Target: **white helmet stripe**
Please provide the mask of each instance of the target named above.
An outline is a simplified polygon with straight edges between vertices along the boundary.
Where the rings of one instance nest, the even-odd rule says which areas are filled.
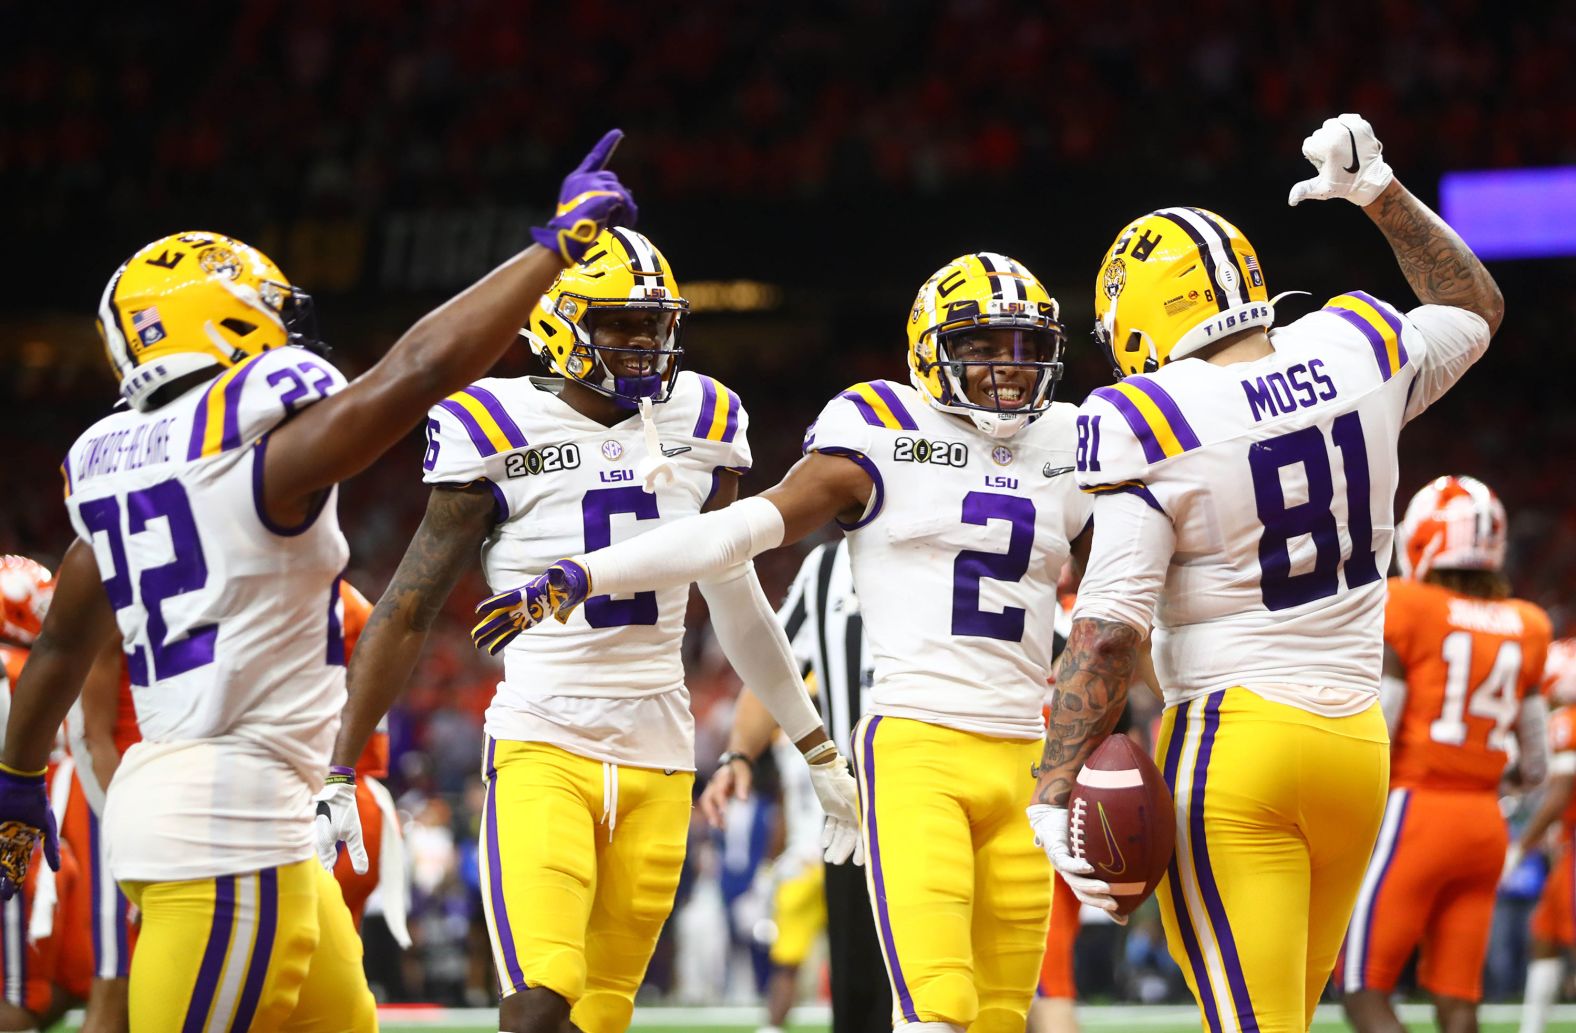
[[[1220,225],[1191,208],[1176,207],[1161,209],[1156,213],[1185,224],[1201,247],[1206,248],[1213,268],[1216,287],[1220,295],[1220,306],[1223,311],[1229,305],[1228,294],[1234,294],[1238,303],[1246,304],[1251,301],[1246,280],[1229,245],[1229,239]],[[1228,287],[1220,281],[1224,270],[1231,270],[1226,275],[1236,281]]]
[[[620,227],[615,227],[612,231],[624,246],[635,267],[637,287],[651,288],[660,286],[660,265],[656,260],[650,243],[639,233]],[[648,274],[647,270],[655,270],[656,274]]]
[[[136,360],[125,337],[118,308],[115,303],[113,295],[126,269],[124,263],[116,271],[107,284],[100,301],[99,314],[109,358],[116,368],[117,378],[122,380],[136,365]]]

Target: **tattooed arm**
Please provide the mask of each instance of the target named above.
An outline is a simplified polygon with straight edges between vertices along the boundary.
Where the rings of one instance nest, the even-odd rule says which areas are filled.
[[[408,682],[434,618],[467,564],[472,562],[495,517],[493,495],[480,483],[459,488],[440,486],[432,489],[426,513],[392,580],[375,607],[351,657],[348,674],[349,693],[332,759],[334,766],[354,766],[376,726]]]
[[[1111,733],[1124,707],[1129,686],[1138,670],[1140,634],[1126,623],[1092,618],[1076,618],[1069,639],[1057,667],[1056,686],[1034,798],[1035,803],[1065,808],[1078,771],[1100,743]]]
[[[1496,332],[1504,316],[1504,300],[1494,278],[1457,233],[1441,218],[1406,189],[1398,180],[1393,180],[1371,203],[1362,208],[1389,241],[1405,277],[1421,302],[1467,309],[1485,319],[1491,333]]]

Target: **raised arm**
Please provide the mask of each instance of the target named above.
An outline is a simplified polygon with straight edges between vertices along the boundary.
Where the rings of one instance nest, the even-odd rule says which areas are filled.
[[[1499,328],[1504,315],[1504,299],[1492,275],[1459,235],[1440,217],[1396,180],[1391,182],[1364,211],[1386,237],[1410,286],[1421,302],[1465,309],[1485,319],[1491,334]]]
[[[564,181],[556,214],[546,227],[532,230],[536,243],[416,323],[377,364],[342,391],[302,412],[272,435],[265,458],[264,499],[270,517],[288,525],[303,518],[320,492],[359,472],[401,438],[431,405],[481,376],[513,342],[537,302],[566,264],[578,260],[603,226],[634,224],[635,205],[614,174],[603,168],[623,134],[616,130],[609,132]]]

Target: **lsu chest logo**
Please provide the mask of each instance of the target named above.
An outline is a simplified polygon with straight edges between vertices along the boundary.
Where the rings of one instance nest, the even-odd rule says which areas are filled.
[[[582,464],[578,447],[573,444],[549,445],[508,454],[505,459],[505,474],[510,478],[533,476],[578,468]]]
[[[906,437],[900,437],[895,440],[893,457],[895,461],[960,468],[967,466],[969,456],[968,447],[964,443]]]

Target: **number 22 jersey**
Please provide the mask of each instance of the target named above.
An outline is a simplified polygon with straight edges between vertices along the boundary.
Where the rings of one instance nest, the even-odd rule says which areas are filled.
[[[1376,700],[1381,666],[1386,569],[1392,553],[1399,431],[1457,381],[1488,345],[1488,324],[1460,308],[1424,305],[1405,315],[1363,292],[1352,292],[1272,333],[1273,354],[1229,366],[1186,358],[1093,392],[1078,412],[1078,481],[1091,494],[1129,494],[1122,506],[1097,505],[1094,550],[1074,616],[1119,620],[1147,632],[1153,614],[1155,667],[1169,705],[1239,684],[1275,701],[1334,717],[1357,714]]]
[[[297,411],[338,391],[346,381],[327,361],[299,347],[281,347],[253,356],[153,411],[120,410],[95,424],[74,443],[63,465],[69,517],[78,536],[91,546],[121,633],[142,742],[130,747],[110,787],[104,821],[115,878],[152,881],[203,878],[293,863],[312,855],[310,795],[320,787],[345,697],[343,640],[337,620],[338,582],[349,553],[337,520],[337,487],[324,493],[317,510],[298,526],[277,526],[264,511],[261,492],[268,434]]]
[[[1041,705],[1052,664],[1058,578],[1074,540],[1088,524],[1093,502],[1079,492],[1072,475],[1074,406],[1058,403],[1010,439],[991,439],[967,420],[935,410],[916,389],[885,380],[855,385],[830,402],[807,434],[804,450],[848,457],[867,471],[874,485],[868,508],[858,521],[844,527],[874,670],[870,713],[914,719],[981,735],[1020,740],[1041,738],[1044,729]]]
[[[673,464],[675,479],[652,494],[644,489],[636,471],[647,450],[638,413],[609,428],[579,413],[558,397],[556,380],[532,377],[483,379],[431,408],[423,479],[430,484],[487,483],[494,493],[496,524],[481,548],[485,575],[493,592],[516,588],[559,559],[628,539],[667,521],[697,514],[711,498],[723,473],[748,471],[747,415],[738,396],[712,378],[681,370],[669,400],[651,407],[664,455]],[[666,770],[694,770],[693,728],[681,654],[688,589],[684,586],[620,597],[592,596],[563,622],[546,621],[504,648],[504,677],[485,716],[486,734],[495,739],[549,743],[595,761]]]

